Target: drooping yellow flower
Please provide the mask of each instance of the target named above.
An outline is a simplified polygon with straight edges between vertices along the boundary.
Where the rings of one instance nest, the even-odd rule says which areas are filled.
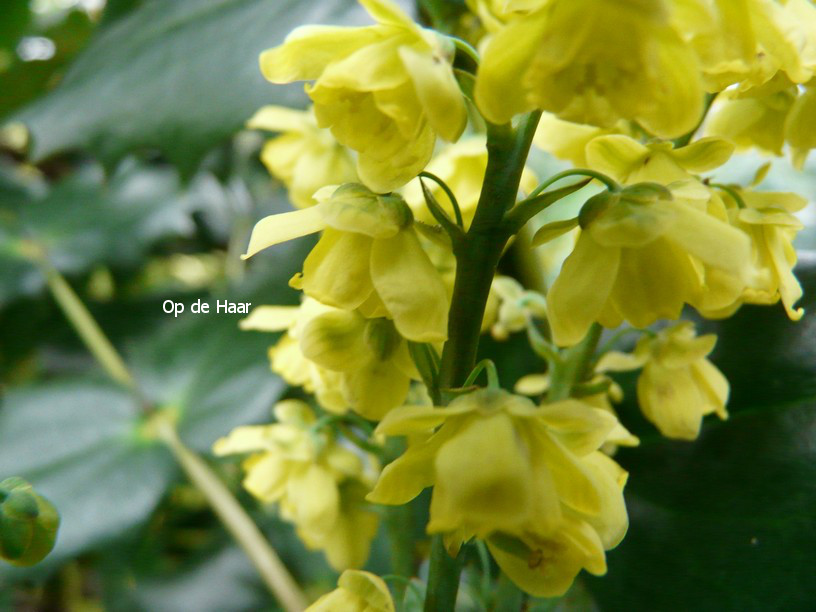
[[[386,467],[368,499],[377,503],[406,504],[428,486],[434,486],[428,531],[486,537],[494,532],[521,533],[528,531],[548,532],[558,526],[564,515],[562,506],[591,515],[602,513],[605,503],[599,486],[585,465],[584,459],[597,451],[615,425],[616,419],[608,413],[572,399],[538,407],[528,399],[497,389],[483,389],[455,399],[448,407],[406,406],[390,412],[378,427],[378,432],[388,435],[411,435],[430,432],[441,425],[430,437],[410,445],[404,454]]]
[[[282,45],[262,53],[260,63],[265,77],[276,84],[304,80],[315,80],[305,88],[312,101],[319,126],[330,128],[337,141],[359,152],[357,168],[361,181],[375,191],[383,193],[397,189],[419,173],[431,157],[436,135],[454,142],[465,128],[467,117],[463,98],[451,68],[455,48],[450,40],[432,31],[420,28],[390,0],[359,0],[378,23],[367,27],[302,26],[293,31]]]
[[[593,478],[604,502],[603,512],[595,515],[575,511],[565,506],[563,519],[556,529],[549,532],[529,531],[517,537],[510,537],[505,534],[494,534],[487,541],[488,548],[502,571],[523,590],[537,597],[554,597],[563,595],[570,587],[578,572],[583,568],[595,575],[603,575],[606,571],[605,551],[613,548],[624,538],[628,525],[628,518],[622,493],[628,474],[614,461],[599,451],[584,457],[584,467]]]
[[[589,168],[599,171],[624,184],[632,184],[644,182],[654,182],[667,185],[676,181],[688,180],[694,175],[713,170],[728,161],[734,151],[734,145],[723,139],[717,138],[704,138],[697,140],[686,146],[675,148],[671,142],[652,142],[644,145],[628,135],[602,135],[586,143],[585,150],[586,162]]]
[[[395,612],[395,607],[391,595],[385,582],[378,576],[369,572],[358,570],[345,570],[338,580],[338,588],[324,595],[305,610],[309,612]]]
[[[293,279],[293,284],[322,303],[347,310],[359,309],[366,317],[391,317],[402,337],[419,342],[443,342],[447,336],[448,295],[439,274],[424,251],[415,232],[411,211],[399,195],[380,196],[358,184],[347,184],[337,188],[329,187],[316,194],[319,203],[311,208],[265,217],[253,229],[245,259],[264,249],[288,240],[324,230],[322,237],[304,262],[302,275]]]
[[[573,345],[583,338],[592,323],[596,321],[609,328],[616,328],[625,320],[637,327],[643,328],[662,318],[678,319],[684,303],[693,303],[705,289],[705,268],[713,268],[734,279],[737,285],[744,288],[750,280],[750,245],[747,235],[681,197],[682,189],[675,189],[675,198],[667,188],[651,183],[640,183],[616,192],[602,192],[584,204],[580,217],[582,230],[573,251],[565,262],[547,297],[549,320],[555,342],[560,345]]]
[[[684,322],[675,326],[662,330],[654,337],[644,336],[638,343],[635,353],[645,364],[637,382],[638,400],[644,416],[658,427],[661,433],[667,437],[689,440],[696,439],[699,433],[703,416],[713,413],[725,420],[728,416],[725,406],[730,392],[728,382],[721,372],[706,358],[714,348],[717,338],[712,334],[697,337],[692,323]]]
[[[371,465],[366,466],[358,455],[340,444],[324,432],[309,431],[316,418],[306,403],[295,400],[285,400],[275,406],[276,424],[238,427],[227,436],[216,441],[212,449],[216,456],[250,453],[242,465],[246,473],[243,484],[247,491],[262,502],[278,504],[282,518],[293,523],[299,536],[310,549],[323,549],[330,564],[337,570],[364,565],[368,556],[370,544],[376,532],[378,523],[377,515],[365,506],[364,496],[371,486]]]
[[[720,94],[712,107],[705,129],[706,134],[727,139],[742,149],[756,147],[764,152],[782,156],[786,133],[786,121],[797,99],[797,88],[784,77],[743,94],[735,90],[730,90]],[[783,81],[778,85],[774,82],[779,80]]]
[[[549,111],[566,120],[611,128],[620,119],[634,119],[654,135],[670,138],[680,136],[695,127],[702,113],[703,93],[697,60],[669,24],[669,4],[661,0],[613,0],[602,2],[591,0],[551,0],[540,10],[510,22],[492,37],[485,48],[475,87],[476,102],[485,117],[495,123],[506,123],[516,114],[537,108]]]
[[[793,320],[799,320],[804,314],[803,309],[793,306],[803,295],[801,286],[792,271],[798,259],[792,241],[804,225],[793,213],[803,209],[808,202],[799,195],[791,193],[765,192],[736,188],[736,193],[740,196],[744,209],[727,193],[723,196],[729,204],[732,223],[747,233],[751,240],[753,259],[761,274],[758,281],[747,288],[740,298],[740,302],[762,304],[772,304],[781,300],[789,317]]]
[[[419,376],[408,352],[407,344],[394,328],[391,322],[383,318],[367,319],[358,313],[325,306],[307,297],[299,307],[285,307],[263,306],[256,308],[241,324],[242,329],[287,332],[270,351],[272,369],[291,384],[303,386],[306,391],[315,393],[319,403],[330,412],[344,413],[349,407],[362,416],[376,420],[382,418],[390,409],[402,405],[406,398],[412,378],[418,380]]]
[[[676,0],[673,18],[676,28],[698,55],[706,80],[707,91],[720,91],[736,82],[743,91],[764,84],[778,73],[783,73],[795,83],[804,83],[812,77],[816,68],[816,10],[808,0]]]
[[[247,128],[277,132],[281,135],[269,140],[262,149],[261,160],[272,175],[282,181],[289,191],[291,201],[300,209],[316,204],[312,194],[325,186],[358,181],[355,169],[355,163],[349,151],[333,138],[329,131],[318,127],[311,111],[303,111],[277,106],[264,106],[247,123]]]
[[[455,195],[461,211],[465,228],[469,227],[475,213],[479,199],[486,169],[488,156],[484,137],[472,136],[441,149],[428,165],[427,170],[444,181]],[[437,223],[427,208],[419,180],[415,179],[406,185],[403,195],[418,220],[432,224]],[[454,211],[449,199],[442,189],[432,180],[424,179],[425,184],[440,205],[454,219]],[[535,188],[538,183],[537,176],[528,168],[524,168],[521,180],[521,189],[528,192]]]
[[[816,104],[816,81],[795,100],[788,114],[785,125],[785,138],[791,149],[793,165],[798,169],[802,169],[810,151],[816,147]]]
[[[526,328],[529,319],[533,317],[542,319],[546,318],[546,305],[545,298],[540,294],[527,290],[516,280],[507,276],[497,275],[492,282],[491,290],[496,296],[498,303],[495,320],[490,329],[492,337],[497,340],[506,340],[511,333],[522,331]]]

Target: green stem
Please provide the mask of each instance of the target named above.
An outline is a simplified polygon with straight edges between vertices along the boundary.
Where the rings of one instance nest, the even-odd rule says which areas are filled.
[[[459,575],[462,569],[463,561],[461,553],[457,558],[451,557],[446,550],[442,534],[435,534],[432,539],[431,553],[425,602],[424,607],[424,612],[446,612],[454,610],[459,584]]]
[[[694,128],[684,135],[674,140],[673,143],[675,148],[680,148],[688,145],[694,136],[703,124],[714,101],[718,94],[716,93],[705,93],[704,109],[698,122]]]
[[[415,567],[413,532],[412,528],[413,522],[413,509],[408,503],[403,505],[392,506],[386,507],[384,517],[390,548],[391,569],[393,574],[409,579],[414,575]],[[401,599],[404,592],[404,584],[403,588],[399,588],[396,599]]]
[[[582,381],[587,377],[594,353],[600,339],[603,329],[598,323],[593,323],[586,335],[579,343],[563,351],[562,362],[554,368],[551,374],[551,385],[547,396],[549,401],[553,402],[567,399],[570,395],[574,386]]]
[[[554,183],[564,178],[571,176],[584,176],[596,179],[605,184],[610,191],[617,191],[621,188],[618,183],[603,173],[588,169],[570,169],[558,173],[552,176],[542,183],[537,186],[527,197],[523,202],[527,202],[533,199]]]
[[[42,256],[37,259],[39,265],[45,276],[49,288],[56,302],[85,345],[112,379],[135,392],[137,388],[135,380],[121,357],[81,300],[60,273]]]
[[[308,601],[276,553],[269,545],[265,537],[219,478],[201,457],[186,446],[180,439],[173,425],[168,422],[161,422],[158,428],[159,437],[166,443],[190,480],[202,493],[216,514],[250,559],[267,586],[287,612],[300,612],[307,607]]]
[[[474,367],[484,311],[493,277],[504,248],[511,235],[504,221],[504,215],[515,203],[521,176],[540,113],[530,113],[516,131],[508,124],[500,126],[489,124],[487,138],[488,162],[479,202],[471,225],[455,251],[457,267],[449,319],[448,338],[443,350],[440,372],[440,388],[453,388],[461,385]]]
[[[516,202],[521,177],[541,112],[533,112],[523,118],[516,130],[509,124],[500,125],[488,124],[487,131],[488,161],[479,201],[469,230],[454,248],[457,267],[449,319],[448,338],[443,349],[439,378],[439,388],[448,389],[461,386],[474,368],[485,307],[497,265],[511,234],[504,220],[505,214]],[[445,549],[441,535],[434,535],[432,544],[425,612],[449,611],[454,609],[462,564],[461,558],[452,559]]]

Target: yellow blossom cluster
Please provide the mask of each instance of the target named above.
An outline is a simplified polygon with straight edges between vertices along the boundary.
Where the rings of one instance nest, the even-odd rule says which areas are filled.
[[[374,474],[372,468],[356,453],[340,444],[324,432],[311,429],[315,422],[314,412],[304,403],[294,399],[277,403],[275,408],[276,424],[238,427],[227,436],[216,441],[212,451],[217,455],[248,454],[242,465],[246,475],[242,485],[255,497],[264,503],[277,504],[282,518],[294,524],[299,536],[309,548],[323,550],[330,564],[338,570],[363,565],[368,557],[370,542],[377,531],[378,517],[365,502],[364,497],[371,487]]]
[[[802,317],[793,238],[802,225],[796,215],[807,203],[797,195],[757,190],[763,172],[750,187],[722,184],[713,175],[741,148],[752,145],[779,156],[788,147],[799,166],[816,143],[816,6],[806,0],[465,0],[472,18],[481,21],[479,47],[418,25],[392,0],[358,0],[376,23],[359,27],[302,26],[261,56],[261,71],[273,84],[303,81],[312,106],[306,111],[265,106],[249,121],[249,127],[275,133],[260,155],[269,172],[285,185],[297,210],[260,219],[251,233],[245,259],[283,242],[312,234],[321,236],[289,284],[304,293],[299,306],[259,306],[241,324],[243,329],[283,333],[269,352],[273,372],[314,396],[322,418],[303,402],[287,401],[276,406],[277,424],[239,428],[215,444],[215,454],[246,453],[244,487],[260,500],[277,505],[309,548],[321,548],[335,569],[361,566],[378,525],[366,502],[402,506],[432,486],[427,532],[441,538],[452,555],[473,539],[483,541],[503,572],[530,595],[549,597],[564,594],[582,569],[598,576],[606,572],[606,552],[619,544],[629,525],[622,491],[629,475],[611,456],[618,447],[640,444],[614,413],[623,393],[608,373],[640,369],[636,393],[643,415],[666,437],[693,441],[708,414],[727,419],[728,381],[709,359],[717,337],[698,335],[690,322],[673,323],[689,305],[705,318],[729,317],[743,304],[782,304],[792,320]],[[593,180],[604,184],[564,219],[542,226],[532,239],[534,247],[572,231],[574,246],[548,288],[499,274],[498,262],[508,247],[529,256],[528,242],[512,240],[535,215]],[[478,335],[489,331],[497,341],[526,330],[533,350],[547,363],[546,372],[521,378],[513,393],[500,389],[495,366],[484,389],[475,384]],[[380,577],[350,570],[310,610],[394,610],[394,602]],[[405,438],[404,450],[376,476],[372,461],[349,448],[333,424],[349,418],[379,422],[375,435]],[[526,164],[531,143],[578,166],[541,183]],[[631,354],[598,347],[603,330],[629,324],[641,336]],[[586,180],[546,191],[571,174]],[[465,320],[474,337],[464,338]]]

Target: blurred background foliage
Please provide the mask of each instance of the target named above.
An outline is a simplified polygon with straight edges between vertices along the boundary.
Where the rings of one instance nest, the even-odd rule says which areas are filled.
[[[188,610],[222,612],[276,608],[251,566],[212,515],[200,494],[186,483],[168,450],[152,436],[137,399],[106,379],[51,298],[36,254],[42,251],[71,284],[135,372],[143,400],[177,415],[181,438],[206,455],[213,441],[237,425],[268,420],[273,402],[293,392],[267,370],[266,351],[272,336],[237,330],[238,315],[163,314],[163,301],[223,300],[293,304],[297,294],[286,285],[309,246],[306,240],[260,255],[248,267],[238,260],[251,227],[259,217],[290,208],[282,187],[271,180],[257,159],[263,136],[241,129],[247,118],[262,104],[305,105],[301,88],[266,85],[257,68],[257,55],[302,23],[360,24],[365,19],[354,0],[4,0],[0,36],[0,478],[22,475],[57,506],[63,519],[56,548],[44,562],[27,570],[0,564],[0,610]],[[617,456],[631,474],[627,492],[632,524],[627,540],[609,555],[609,575],[581,582],[562,600],[536,602],[536,610],[787,610],[812,608],[816,554],[816,267],[813,205],[803,213],[808,227],[799,239],[806,320],[792,325],[780,308],[744,307],[734,319],[707,326],[721,335],[715,360],[732,382],[731,420],[707,422],[700,440],[693,444],[661,440],[629,401],[620,409],[624,422],[644,443]],[[237,462],[213,462],[310,595],[332,587],[336,578],[319,554],[306,552],[289,527],[241,493]],[[504,385],[542,367],[521,337],[499,344],[487,339],[481,351],[498,362]],[[791,190],[816,200],[816,164],[799,174],[777,159],[762,188]],[[464,3],[421,0],[413,10],[444,27],[456,21]],[[469,609],[501,609],[502,602],[486,596],[475,572],[466,572],[463,599]],[[748,182],[763,160],[747,154],[732,160],[717,179]],[[386,543],[378,539],[368,569],[388,573]],[[541,176],[560,168],[556,161],[539,154],[532,160]],[[507,273],[520,273],[518,261],[509,256],[501,265]],[[622,377],[628,400],[634,400],[632,380]]]

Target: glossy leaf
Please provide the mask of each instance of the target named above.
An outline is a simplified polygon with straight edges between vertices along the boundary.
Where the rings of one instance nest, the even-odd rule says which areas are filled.
[[[707,326],[720,335],[714,360],[732,383],[729,421],[707,420],[699,439],[692,443],[666,440],[654,435],[646,437],[639,448],[621,450],[616,457],[631,473],[626,493],[631,522],[629,533],[619,548],[609,554],[609,575],[588,581],[602,609],[715,610],[804,610],[813,606],[813,577],[816,573],[816,522],[814,516],[816,501],[816,256],[804,254],[798,272],[806,294],[803,304],[809,313],[798,323],[789,322],[781,307],[743,307],[731,320]]]

